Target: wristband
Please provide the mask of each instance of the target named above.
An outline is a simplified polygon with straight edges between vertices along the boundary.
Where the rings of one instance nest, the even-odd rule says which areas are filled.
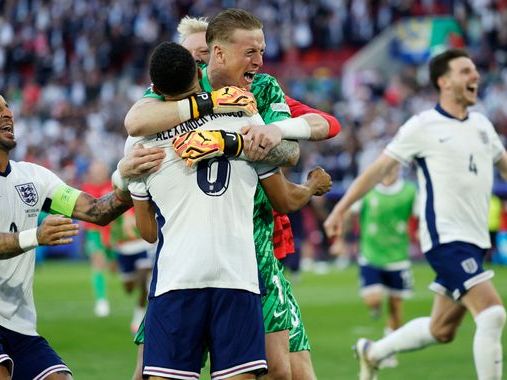
[[[111,179],[114,186],[115,186],[123,192],[128,192],[128,180],[120,175],[120,174],[117,168],[112,174]]]
[[[214,106],[212,98],[211,93],[205,92],[200,92],[189,97],[190,103],[190,114],[192,119],[196,119],[205,115],[212,114]]]
[[[191,119],[191,104],[192,106],[191,100],[188,98],[178,101],[177,100],[177,104],[180,121],[182,123]]]
[[[272,125],[276,125],[280,130],[282,135],[282,139],[307,140],[309,140],[311,135],[311,128],[308,122],[302,117],[296,117],[298,118],[287,119],[280,121],[272,123]]]
[[[33,249],[39,245],[37,238],[37,228],[31,228],[33,229],[26,230],[19,232],[18,237],[18,242],[21,249],[26,252]]]
[[[242,153],[243,149],[243,139],[242,135],[237,133],[231,132],[227,132],[220,130],[222,137],[224,141],[224,155],[231,157],[238,157]]]

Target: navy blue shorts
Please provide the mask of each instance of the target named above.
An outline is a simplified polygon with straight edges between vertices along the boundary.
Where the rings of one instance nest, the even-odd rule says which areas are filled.
[[[25,380],[27,379],[40,380],[55,372],[66,372],[71,373],[71,371],[43,337],[39,336],[24,335],[5,328],[0,325],[0,363],[7,365],[11,372],[12,380]]]
[[[430,250],[425,255],[427,260],[436,273],[436,278],[430,286],[430,289],[440,294],[449,296],[455,300],[459,300],[471,287],[487,280],[491,279],[494,275],[493,271],[484,271],[483,266],[484,258],[487,250],[472,244],[463,242],[450,242],[452,243],[441,244]]]
[[[408,297],[412,294],[413,282],[413,277],[410,267],[399,269],[391,270],[374,266],[370,264],[363,264],[359,265],[361,294],[364,296],[373,291],[386,291],[389,295],[402,297],[403,298]]]
[[[129,255],[119,253],[117,254],[119,269],[122,277],[128,279],[134,276],[136,271],[140,269],[149,269],[153,267],[153,260],[149,256],[147,251],[143,251],[137,254]]]
[[[247,291],[234,289],[205,288],[199,289],[174,290],[150,299],[145,320],[145,337],[143,374],[164,377],[174,377],[180,379],[198,379],[205,349],[209,348],[212,379],[223,379],[243,373],[264,374],[267,368],[265,351],[264,328],[260,296]]]

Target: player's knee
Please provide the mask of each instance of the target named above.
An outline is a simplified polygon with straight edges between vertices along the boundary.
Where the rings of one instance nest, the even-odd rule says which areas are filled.
[[[478,328],[492,329],[493,330],[501,331],[506,323],[507,315],[505,308],[501,305],[496,305],[488,308],[479,313],[475,318],[475,321]]]
[[[455,337],[456,333],[456,329],[454,328],[450,328],[446,326],[442,327],[431,326],[431,330],[430,330],[432,335],[435,339],[438,342],[442,344],[449,343],[453,341]]]
[[[281,362],[274,364],[269,364],[269,370],[268,375],[264,378],[267,380],[291,380],[291,374],[290,363],[291,362],[287,361],[285,362]]]

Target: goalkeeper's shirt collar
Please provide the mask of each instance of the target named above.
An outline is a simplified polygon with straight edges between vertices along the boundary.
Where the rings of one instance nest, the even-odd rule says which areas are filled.
[[[203,67],[201,67],[202,71],[202,75],[201,84],[202,90],[209,92],[213,91],[213,89],[210,83],[207,71],[207,66]]]

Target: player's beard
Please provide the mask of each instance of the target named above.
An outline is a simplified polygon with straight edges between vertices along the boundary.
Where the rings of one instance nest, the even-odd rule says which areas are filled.
[[[467,92],[466,88],[455,88],[454,92],[455,100],[456,98],[456,103],[464,107],[465,108],[475,105],[477,100],[476,97],[471,97]]]
[[[16,140],[9,140],[1,139],[0,137],[0,150],[7,152],[8,152],[16,147],[17,143]]]

